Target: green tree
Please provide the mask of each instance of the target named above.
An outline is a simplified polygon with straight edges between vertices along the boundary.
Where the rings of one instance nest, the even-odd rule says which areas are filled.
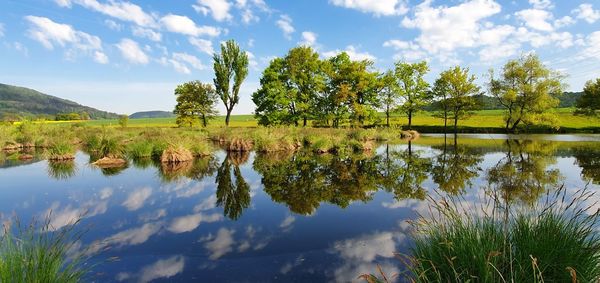
[[[262,87],[253,94],[253,101],[257,106],[255,111],[255,115],[258,119],[260,124],[266,125],[277,124],[293,124],[298,125],[298,121],[302,121],[303,126],[306,126],[308,119],[313,117],[318,95],[324,89],[324,77],[321,71],[321,62],[317,54],[311,47],[304,46],[291,49],[288,53],[285,58],[277,58],[273,60],[265,70],[260,81]]]
[[[534,124],[545,124],[556,125],[556,119],[554,114],[547,110],[556,107],[559,103],[557,96],[562,94],[564,88],[561,75],[547,68],[535,54],[530,54],[515,60],[511,60],[504,65],[502,75],[497,80],[494,76],[493,70],[491,73],[491,79],[489,84],[490,92],[506,110],[505,121],[505,128],[507,132],[516,132],[521,123],[527,126]]]
[[[177,103],[174,112],[177,116],[177,124],[180,126],[193,126],[199,118],[205,128],[208,124],[208,120],[212,119],[219,113],[216,109],[217,100],[218,98],[212,85],[203,83],[199,81],[191,81],[177,86],[175,92]]]
[[[119,125],[123,128],[126,128],[128,124],[129,118],[127,115],[120,115],[120,116],[118,120]]]
[[[439,103],[443,110],[445,123],[444,124],[445,133],[448,118],[452,119],[454,123],[454,133],[457,134],[457,128],[458,120],[470,116],[477,106],[477,102],[473,95],[479,94],[480,88],[475,84],[476,77],[469,74],[469,69],[457,66],[445,71],[440,74],[440,78],[436,80],[433,94],[444,100]]]
[[[600,110],[600,77],[595,82],[592,80],[586,82],[583,95],[577,100],[576,105],[577,108],[576,113],[580,114],[589,115],[597,115]]]
[[[327,79],[326,95],[321,104],[322,108],[333,120],[333,124],[335,127],[339,126],[339,122],[344,119],[349,118],[353,123],[362,125],[375,119],[379,105],[378,94],[379,90],[377,77],[378,73],[371,71],[374,62],[368,60],[352,61],[347,53],[343,52],[327,60],[325,68]]]
[[[415,113],[421,110],[426,103],[430,101],[431,97],[429,91],[429,84],[424,79],[425,75],[429,70],[426,60],[418,63],[411,63],[397,62],[395,65],[395,75],[399,85],[399,95],[403,98],[403,103],[400,108],[408,117],[408,128],[412,130],[412,118]]]
[[[390,127],[390,117],[393,112],[397,111],[399,95],[398,85],[394,75],[392,71],[388,71],[378,78],[379,80],[381,89],[380,94],[381,98],[380,101],[386,116],[386,123],[387,127]]]
[[[225,105],[226,111],[226,117],[225,121],[227,126],[229,126],[230,116],[233,109],[239,102],[239,92],[242,83],[248,74],[248,55],[236,44],[234,40],[229,40],[226,42],[221,44],[221,54],[214,54],[213,59],[214,63],[213,66],[215,74],[214,84],[216,88],[217,93]],[[232,80],[233,78],[233,85],[231,86]]]

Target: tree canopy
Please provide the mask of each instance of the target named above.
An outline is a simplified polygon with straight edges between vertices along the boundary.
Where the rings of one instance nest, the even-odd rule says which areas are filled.
[[[600,110],[600,77],[594,81],[592,80],[586,82],[583,95],[577,100],[576,105],[577,109],[577,113],[587,115],[597,115]]]
[[[556,125],[555,116],[547,110],[556,107],[559,103],[557,96],[562,94],[564,86],[562,82],[562,76],[558,73],[546,67],[535,54],[530,54],[515,60],[511,60],[504,65],[502,73],[498,79],[494,77],[493,71],[491,71],[490,89],[490,93],[497,98],[506,111],[505,119],[505,128],[507,132],[515,132],[523,124],[527,126],[533,124],[543,124]]]
[[[226,42],[221,44],[221,54],[214,54],[213,59],[214,63],[213,66],[215,74],[214,84],[216,89],[216,92],[223,102],[226,109],[226,117],[225,121],[227,126],[229,125],[230,117],[232,110],[239,102],[239,92],[242,84],[248,74],[248,55],[236,44],[234,40],[229,40]]]
[[[194,126],[199,120],[205,128],[208,124],[208,120],[213,119],[219,112],[215,109],[218,98],[212,85],[203,83],[199,81],[191,81],[180,85],[175,89],[175,93],[177,102],[174,112],[177,116],[177,120],[176,121],[179,126]]]
[[[415,113],[421,110],[426,103],[430,102],[431,98],[429,90],[429,84],[425,81],[424,76],[429,70],[427,62],[423,61],[418,63],[413,63],[397,62],[395,65],[395,75],[399,85],[399,94],[402,98],[403,102],[400,108],[408,117],[408,128],[412,130],[412,118]]]

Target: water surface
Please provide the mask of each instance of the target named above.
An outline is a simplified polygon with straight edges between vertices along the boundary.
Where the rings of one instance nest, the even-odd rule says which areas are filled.
[[[456,141],[435,135],[424,137],[410,144],[381,145],[373,153],[334,156],[305,153],[248,154],[217,152],[214,157],[199,159],[192,163],[167,167],[150,161],[130,161],[127,168],[100,169],[89,165],[90,157],[81,151],[73,163],[50,163],[37,159],[25,162],[9,158],[0,168],[0,218],[6,222],[16,215],[21,219],[42,218],[50,215],[52,227],[58,230],[83,215],[82,227],[90,227],[78,246],[92,255],[91,262],[98,263],[91,276],[97,282],[199,281],[204,282],[300,282],[355,281],[359,274],[376,272],[378,264],[389,274],[402,271],[402,263],[393,256],[395,252],[408,253],[411,245],[409,235],[411,228],[407,220],[415,219],[428,208],[427,197],[436,198],[439,194],[460,196],[467,201],[476,202],[489,190],[499,191],[507,201],[523,205],[537,201],[546,193],[562,185],[572,191],[587,186],[596,191],[600,182],[600,146],[598,136],[496,137],[462,136]]]

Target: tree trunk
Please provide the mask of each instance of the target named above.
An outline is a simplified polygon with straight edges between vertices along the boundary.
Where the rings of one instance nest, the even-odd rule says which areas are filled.
[[[447,112],[448,114],[447,110],[444,110],[444,134],[448,133],[447,132],[447,126],[448,116]]]
[[[412,111],[409,111],[408,114],[408,126],[409,130],[412,130]]]
[[[454,133],[456,136],[457,132],[457,126],[458,118],[456,114],[455,113],[454,122]]]
[[[204,115],[202,115],[203,127],[207,127],[207,122],[206,115],[202,114]]]
[[[306,127],[307,125],[307,117],[305,117],[307,116],[303,117],[303,127]]]
[[[225,122],[227,127],[229,126],[231,111],[230,109],[225,110],[227,111],[226,116]]]

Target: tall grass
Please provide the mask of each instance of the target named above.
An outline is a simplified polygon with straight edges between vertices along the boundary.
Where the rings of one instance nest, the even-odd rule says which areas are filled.
[[[70,160],[74,159],[74,155],[75,151],[74,147],[70,144],[66,142],[56,142],[49,147],[48,152],[48,159],[51,160]]]
[[[40,228],[35,221],[29,226],[22,228],[19,222],[15,221],[15,227],[4,226],[4,232],[0,239],[0,282],[82,282],[90,267],[84,267],[84,258],[83,254],[72,253],[75,248],[75,244],[79,239],[82,233],[75,230],[79,222],[55,232],[47,220]]]
[[[465,208],[463,202],[445,199],[433,205],[432,215],[423,218],[416,225],[417,230],[412,254],[408,256],[409,280],[415,282],[597,282],[600,278],[600,239],[597,234],[598,211],[590,211],[595,204],[590,204],[593,194],[586,190],[579,191],[570,202],[564,189],[560,189],[557,193],[548,195],[546,201],[527,209],[514,209],[494,196],[492,205],[483,206],[479,209]]]

